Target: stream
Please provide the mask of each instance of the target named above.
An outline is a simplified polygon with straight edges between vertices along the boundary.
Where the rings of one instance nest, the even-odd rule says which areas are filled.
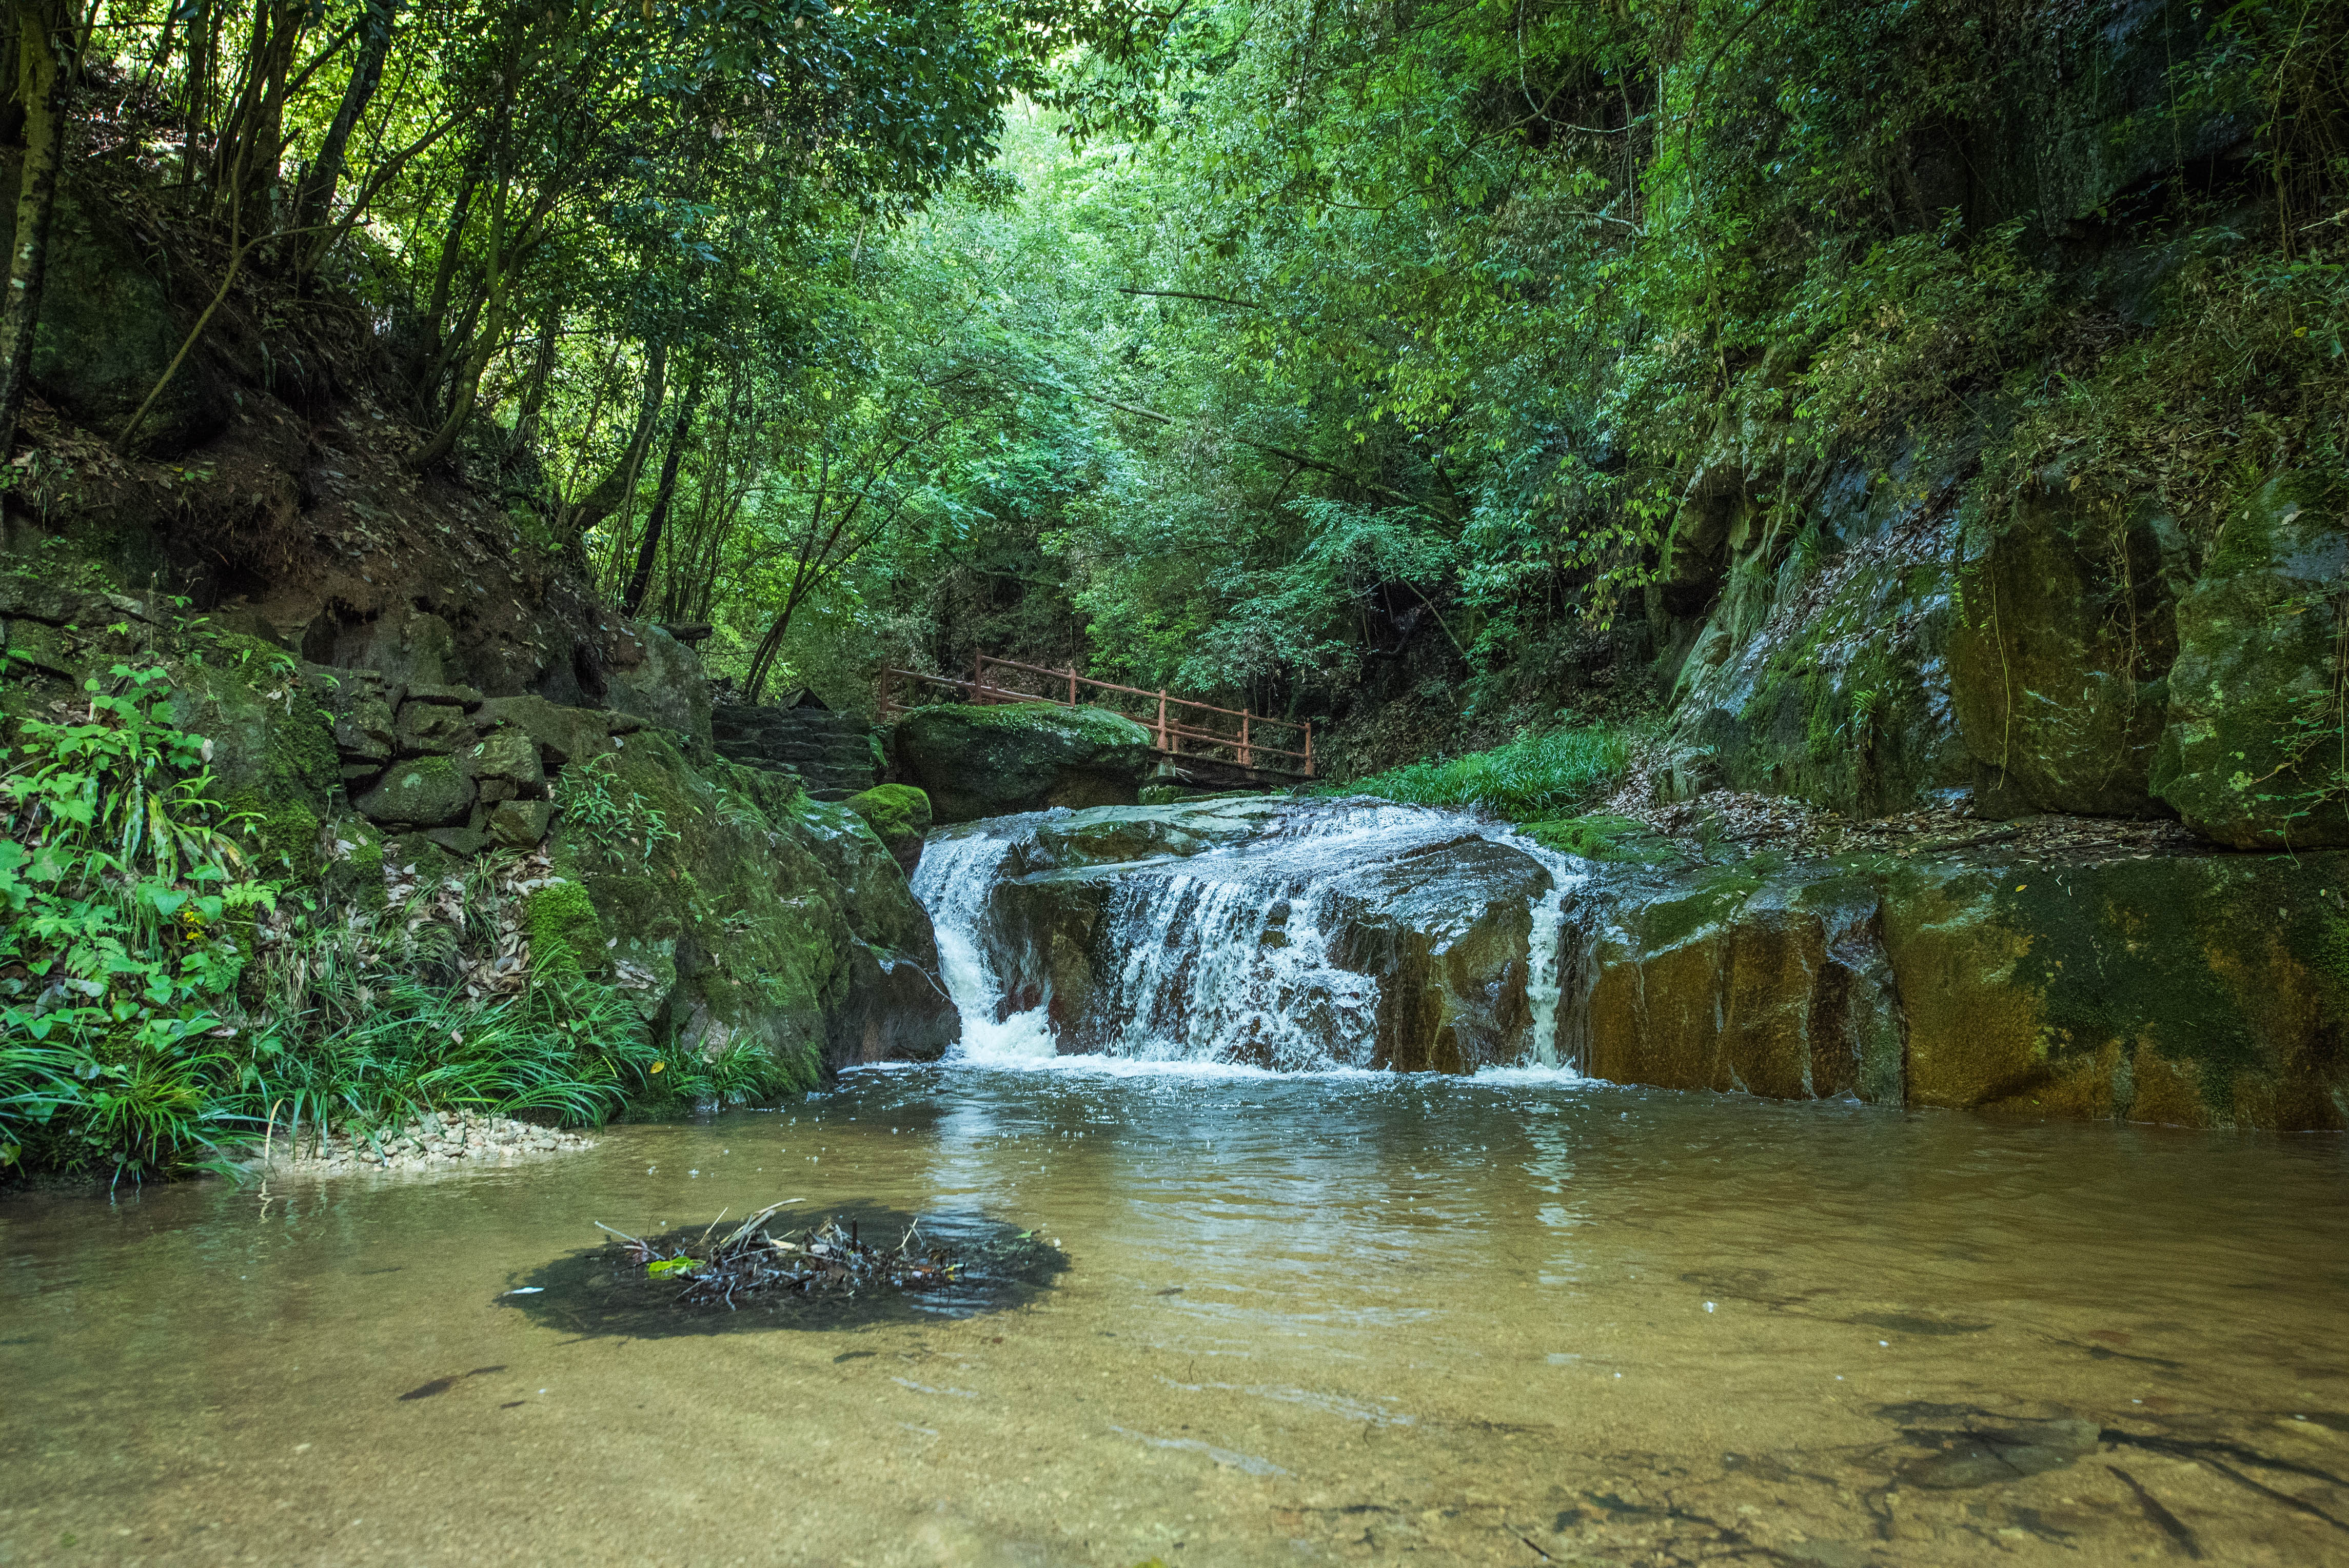
[[[1506,914],[1526,956],[1522,1054],[1468,1075],[1370,1071],[1380,987],[1343,964],[1340,928],[1368,918],[1338,883],[1445,837],[1452,824],[1363,820],[1278,844],[1153,858],[1091,917],[1130,961],[1089,979],[1088,1034],[1005,986],[983,916],[1003,872],[1001,832],[941,836],[920,872],[968,1037],[947,1064],[858,1070],[800,1106],[605,1130],[591,1151],[498,1169],[245,1185],[206,1181],[88,1198],[19,1195],[0,1214],[0,1563],[598,1561],[1102,1565],[1383,1561],[1618,1563],[2349,1563],[2349,1146],[2342,1140],[2055,1123],[1617,1088],[1546,1063],[1557,985],[1531,955],[1554,938],[1558,875]],[[592,1221],[641,1234],[785,1199],[800,1212],[917,1215],[942,1235],[1009,1225],[1052,1242],[1065,1265],[1040,1289],[876,1315],[719,1314],[668,1332],[576,1312],[546,1280],[603,1240]],[[1205,931],[1250,934],[1221,971],[1196,950]]]

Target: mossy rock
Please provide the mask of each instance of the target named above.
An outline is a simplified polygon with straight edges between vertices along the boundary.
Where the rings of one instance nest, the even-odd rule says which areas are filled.
[[[2313,474],[2287,473],[2273,480],[2228,520],[2198,582],[2180,598],[2177,610],[2178,655],[2169,674],[2168,721],[2152,769],[2151,787],[2198,832],[2241,850],[2349,846],[2349,778],[2342,777],[2340,733],[2349,721],[2337,688],[2340,602],[2349,592],[2349,536],[2337,504],[2326,501]]]
[[[710,756],[712,697],[698,653],[657,625],[639,624],[634,628],[644,653],[643,662],[630,668],[615,668],[607,672],[610,707],[667,731],[695,761],[705,760]]]
[[[1951,717],[1943,658],[1951,610],[1946,542],[1931,535],[1857,543],[1839,552],[1801,543],[1780,563],[1768,535],[1746,539],[1723,593],[1678,676],[1679,695],[1662,750],[1679,760],[1666,779],[1677,799],[1716,787],[1795,797],[1843,813],[1869,815],[1909,810],[1940,791],[1969,786],[1975,771]]]
[[[541,751],[546,763],[558,768],[585,762],[613,750],[609,716],[602,710],[564,707],[533,695],[489,698],[479,708],[476,722],[487,728],[502,723],[528,737]]]
[[[379,823],[422,828],[451,827],[464,824],[472,811],[477,793],[475,783],[450,755],[433,755],[405,759],[388,768],[378,783],[355,803],[360,813]]]
[[[1238,790],[1209,791],[1194,789],[1180,784],[1155,783],[1143,785],[1138,792],[1139,803],[1145,806],[1182,805],[1236,799],[1272,798],[1272,792],[1262,790]]]
[[[927,795],[916,787],[901,784],[885,784],[852,796],[843,805],[862,819],[888,850],[906,876],[911,876],[918,861],[924,839],[932,825],[933,814]]]
[[[230,634],[205,638],[204,660],[181,663],[170,707],[173,723],[212,742],[212,796],[228,812],[243,817],[244,852],[256,873],[313,883],[325,870],[319,834],[342,773],[331,718],[285,651],[254,638]]]
[[[502,779],[523,790],[534,793],[543,789],[545,779],[538,748],[530,736],[518,727],[509,727],[495,729],[465,750],[462,756],[462,767],[476,779]]]
[[[2153,758],[2166,719],[2168,670],[2176,653],[2176,622],[2168,580],[2183,558],[2183,541],[2167,514],[2141,506],[2130,516],[2119,500],[2073,490],[2060,471],[2052,470],[2016,500],[2005,526],[1971,541],[1961,579],[1961,611],[1951,634],[1949,665],[1953,708],[1970,753],[2037,810],[2108,815],[2167,814],[2148,789]]]
[[[2205,1127],[2338,1128],[2349,1121],[2349,1065],[2336,1045],[2344,1026],[2342,913],[2349,891],[2349,855],[2324,853],[2298,856],[2189,855],[2117,860],[2052,871],[1927,862],[1904,865],[1887,882],[1883,929],[1907,1011],[1912,1104],[1997,1109],[2034,1116],[2106,1117]]]
[[[1555,851],[1590,860],[1611,862],[1669,863],[1683,858],[1670,839],[1632,820],[1614,815],[1599,813],[1527,825],[1520,830],[1531,840]]]
[[[951,823],[1056,807],[1081,808],[1137,804],[1140,785],[1154,761],[1149,729],[1105,710],[1036,703],[1001,706],[947,705],[915,710],[897,720],[890,748],[901,771],[927,793],[937,820]]]
[[[597,909],[585,884],[566,879],[538,888],[527,896],[523,923],[531,940],[533,963],[552,973],[595,975],[604,972],[607,936]]]
[[[657,1036],[675,1047],[713,1050],[731,1041],[763,1050],[789,1080],[809,1088],[864,1030],[875,1001],[869,987],[894,980],[896,965],[936,964],[926,920],[885,848],[856,813],[810,800],[793,780],[719,761],[698,769],[660,730],[639,730],[596,769],[606,796],[659,831],[605,831],[566,811],[551,834],[548,850],[561,873],[580,884],[601,921],[613,980],[629,990]],[[924,985],[936,1000],[927,1019],[954,1018],[931,974]],[[859,944],[877,950],[869,964]]]

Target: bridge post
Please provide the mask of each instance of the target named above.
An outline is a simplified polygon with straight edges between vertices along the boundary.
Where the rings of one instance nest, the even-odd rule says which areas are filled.
[[[1243,714],[1238,750],[1240,765],[1245,769],[1252,766],[1250,741],[1251,714],[1244,709]]]
[[[985,656],[981,651],[974,655],[974,670],[971,686],[971,702],[975,705],[982,704],[984,700],[982,696]]]
[[[1168,750],[1167,718],[1167,690],[1162,687],[1158,695],[1158,703],[1156,725],[1158,749]]]
[[[1312,730],[1309,718],[1304,724],[1305,739],[1303,769],[1305,777],[1309,779],[1313,777],[1312,747]]]
[[[1069,698],[1068,705],[1073,707],[1078,705],[1078,676],[1071,665],[1067,672]]]

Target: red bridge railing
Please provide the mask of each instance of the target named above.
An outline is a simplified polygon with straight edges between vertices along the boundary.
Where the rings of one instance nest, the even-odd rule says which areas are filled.
[[[1311,723],[1229,709],[1171,695],[1164,687],[1154,692],[1081,676],[1072,670],[1031,665],[983,655],[977,656],[968,680],[885,666],[880,676],[879,709],[884,717],[904,712],[914,704],[897,700],[898,682],[905,682],[908,697],[925,687],[946,689],[966,702],[979,705],[1042,701],[1063,707],[1095,706],[1134,719],[1152,730],[1154,748],[1170,757],[1227,758],[1241,767],[1310,779],[1313,775]]]

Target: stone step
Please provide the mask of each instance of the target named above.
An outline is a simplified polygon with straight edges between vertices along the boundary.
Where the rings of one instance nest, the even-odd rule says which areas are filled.
[[[750,728],[762,731],[781,730],[843,735],[869,733],[871,726],[859,716],[811,710],[729,707],[712,710],[713,727]]]
[[[737,764],[771,769],[789,768],[802,770],[816,769],[869,777],[875,770],[869,758],[859,756],[808,756],[779,755],[772,752],[731,750],[722,747],[718,748],[721,756]]]

